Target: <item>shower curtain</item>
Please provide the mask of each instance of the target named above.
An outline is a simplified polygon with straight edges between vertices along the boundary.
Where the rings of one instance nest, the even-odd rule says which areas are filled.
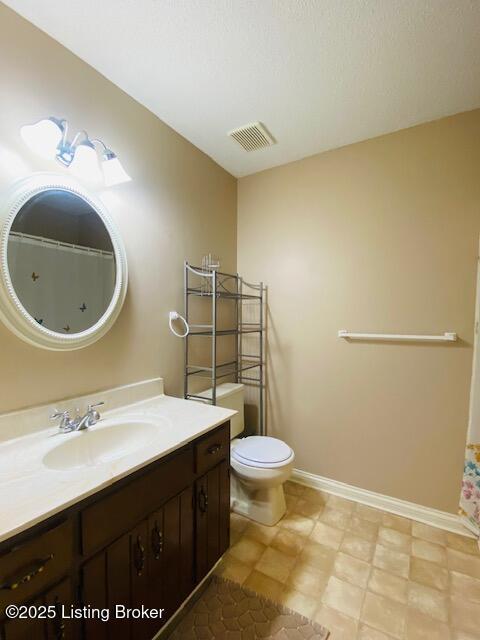
[[[42,325],[52,330],[62,333],[75,333],[85,330],[99,320],[110,303],[115,283],[115,260],[112,252],[58,242],[48,239],[11,231],[8,243],[8,263],[13,286],[25,309]]]
[[[462,494],[460,508],[460,513],[464,520],[467,527],[478,536],[480,536],[480,433],[477,426],[477,433],[470,433],[469,438],[472,442],[467,443],[466,452],[466,456],[462,486]]]
[[[475,325],[476,329],[474,346],[470,400],[469,424],[468,429],[464,471],[459,512],[466,527],[480,538],[480,351],[478,330],[480,319],[480,267],[477,274],[477,291]]]

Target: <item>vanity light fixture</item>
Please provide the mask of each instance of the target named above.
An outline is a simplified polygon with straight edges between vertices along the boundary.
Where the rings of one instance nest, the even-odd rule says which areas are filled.
[[[131,179],[126,172],[117,156],[111,149],[107,148],[105,144],[100,140],[93,140],[103,146],[102,159],[102,167],[104,182],[107,187],[113,186],[131,180]]]
[[[65,120],[61,120],[53,117],[49,117],[38,122],[32,125],[25,125],[21,127],[20,132],[22,138],[27,145],[37,154],[45,158],[49,158],[56,154],[58,148],[66,133],[67,124]]]
[[[20,132],[22,138],[31,149],[39,155],[45,158],[55,157],[62,165],[68,168],[77,176],[93,182],[103,181],[106,186],[112,186],[131,180],[115,153],[110,149],[100,139],[90,139],[86,131],[81,131],[76,134],[71,142],[67,139],[68,131],[68,124],[66,120],[50,116],[30,125],[22,126]],[[100,166],[96,144],[103,146],[102,155],[102,161]]]
[[[68,165],[71,173],[90,182],[100,183],[102,179],[102,173],[99,165],[97,152],[93,143],[87,138],[74,146],[72,162]]]

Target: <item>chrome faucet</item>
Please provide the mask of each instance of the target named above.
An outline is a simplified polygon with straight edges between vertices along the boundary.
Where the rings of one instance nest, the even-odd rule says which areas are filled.
[[[49,418],[53,420],[60,418],[59,431],[62,433],[67,433],[73,431],[79,431],[84,430],[91,426],[95,425],[100,420],[100,415],[96,408],[103,405],[105,402],[100,402],[92,405],[88,405],[87,412],[82,416],[77,415],[75,418],[71,418],[70,414],[68,410],[60,411],[55,411]]]
[[[78,425],[75,430],[83,430],[94,425],[98,422],[100,418],[100,414],[96,409],[104,404],[103,400],[100,402],[92,405],[88,405],[87,411],[84,416],[78,419]]]
[[[74,425],[74,421],[71,420],[70,414],[68,410],[62,411],[58,411],[56,410],[50,417],[51,420],[55,420],[61,418],[59,426],[59,431],[62,433],[66,433],[74,430],[75,426]]]

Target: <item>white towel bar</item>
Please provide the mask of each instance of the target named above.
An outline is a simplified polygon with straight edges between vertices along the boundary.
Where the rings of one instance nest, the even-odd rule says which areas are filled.
[[[344,330],[338,330],[338,337],[343,338],[366,340],[401,341],[419,341],[452,342],[457,340],[457,334],[454,332],[446,332],[441,335],[418,335],[396,334],[363,333],[355,333]]]

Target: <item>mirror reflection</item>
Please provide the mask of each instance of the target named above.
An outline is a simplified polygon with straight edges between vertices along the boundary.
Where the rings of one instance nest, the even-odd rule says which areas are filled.
[[[85,331],[96,323],[108,308],[114,292],[116,276],[115,255],[110,235],[102,219],[88,202],[76,194],[59,189],[48,189],[33,196],[19,210],[11,227],[8,240],[7,260],[12,284],[16,294],[24,308],[40,325],[54,332],[71,334]]]

